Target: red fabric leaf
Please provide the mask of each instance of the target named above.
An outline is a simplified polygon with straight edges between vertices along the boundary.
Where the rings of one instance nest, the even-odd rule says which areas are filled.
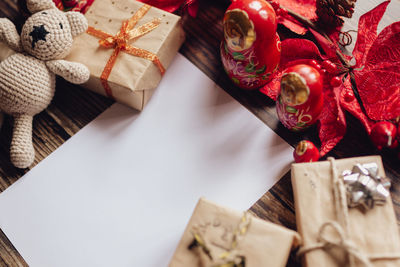
[[[376,38],[377,34],[377,27],[385,11],[387,6],[391,0],[384,2],[379,5],[372,10],[366,13],[360,17],[358,27],[358,34],[356,43],[353,51],[353,55],[356,60],[356,66],[361,67],[365,63],[368,52]]]
[[[362,110],[354,94],[350,80],[350,75],[347,75],[340,89],[340,105],[346,110],[359,120],[363,125],[367,132],[369,134],[373,125],[375,122],[369,119],[366,115]]]
[[[282,42],[281,47],[282,48],[281,53],[281,57],[280,66],[283,67],[292,61],[297,60],[314,59],[319,60],[323,59],[318,48],[312,41],[305,39],[287,39]]]
[[[317,18],[316,11],[316,0],[273,0],[278,3],[283,7],[290,10],[295,12],[311,20],[313,20]]]
[[[395,72],[379,70],[370,70],[368,71],[355,72],[355,75],[357,87],[368,117],[373,120],[389,120],[400,116],[400,74]]]
[[[395,22],[382,30],[382,31],[376,39],[369,51],[366,58],[365,69],[380,69],[385,65],[389,64],[396,65],[400,64],[400,22]],[[396,70],[400,73],[400,67]]]
[[[142,2],[150,5],[164,10],[171,13],[177,10],[184,2],[184,0],[139,0],[137,1]]]
[[[284,9],[288,9],[295,12],[300,15],[305,17],[311,20],[317,19],[316,10],[316,0],[273,0],[277,3]],[[292,16],[286,12],[278,13],[278,23],[283,25],[295,33],[300,35],[304,35],[307,31],[309,29],[300,22]]]
[[[321,47],[324,51],[328,58],[336,58],[336,50],[339,49],[338,45],[335,43],[328,41],[326,38],[316,31],[310,28],[311,33],[312,33]]]
[[[267,95],[269,97],[275,101],[280,89],[280,80],[282,76],[282,72],[288,67],[293,65],[305,63],[306,64],[312,59],[321,60],[321,55],[316,45],[311,41],[304,39],[287,39],[282,41],[281,48],[281,57],[280,64],[278,69],[273,75],[271,81],[261,88],[260,92]]]
[[[284,25],[284,26],[292,31],[297,34],[302,35],[306,34],[307,30],[307,28],[303,26],[303,24],[299,22],[289,14],[285,13],[284,15],[278,15],[278,23]]]
[[[187,9],[189,15],[193,17],[196,17],[198,11],[199,5],[199,1],[195,0],[187,0],[185,5],[185,9]]]
[[[334,148],[338,142],[342,139],[345,134],[346,130],[346,125],[345,116],[339,104],[340,94],[341,87],[332,88],[326,81],[324,84],[324,105],[321,113],[319,119],[319,137],[321,141],[321,146],[320,153],[321,157],[327,154],[330,150]]]
[[[359,71],[355,71],[356,84],[362,101],[368,116],[374,120],[387,120],[394,119],[400,115],[400,27],[400,22],[396,22],[386,27],[379,35],[371,47],[366,57],[365,67]]]

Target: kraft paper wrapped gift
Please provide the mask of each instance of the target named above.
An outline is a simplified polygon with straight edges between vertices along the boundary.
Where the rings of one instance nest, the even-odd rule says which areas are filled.
[[[315,266],[334,267],[350,266],[359,267],[391,267],[400,266],[400,244],[398,228],[390,194],[386,191],[387,195],[386,200],[378,203],[380,201],[370,202],[371,198],[357,198],[364,192],[365,188],[353,183],[350,188],[344,180],[350,181],[348,177],[356,177],[368,185],[377,185],[370,181],[372,170],[367,176],[358,174],[358,170],[352,168],[357,164],[377,163],[379,177],[386,177],[380,156],[363,157],[335,160],[331,158],[327,161],[311,163],[292,164],[292,180],[295,202],[297,227],[303,241],[303,246],[299,251],[303,258],[304,265],[311,267]],[[359,203],[375,203],[370,209],[357,205]],[[345,176],[344,170],[352,176]],[[370,188],[379,188],[374,186]]]
[[[246,212],[245,213],[232,210],[219,206],[205,199],[200,199],[189,222],[181,240],[169,265],[171,267],[219,267],[224,266],[239,267],[243,266],[250,267],[268,266],[269,267],[281,267],[285,266],[292,247],[297,246],[299,242],[299,237],[297,233],[293,231],[266,221],[259,219]]]
[[[75,39],[72,51],[66,60],[83,63],[88,67],[91,73],[90,79],[83,86],[93,91],[110,97],[135,109],[142,110],[162,78],[162,68],[166,69],[172,61],[184,40],[184,34],[182,29],[180,17],[156,8],[131,0],[95,0],[85,15],[88,19],[89,27],[88,33],[82,34]],[[123,22],[129,20],[125,32],[123,29]],[[112,67],[111,61],[116,62]],[[118,56],[114,55],[119,51]]]

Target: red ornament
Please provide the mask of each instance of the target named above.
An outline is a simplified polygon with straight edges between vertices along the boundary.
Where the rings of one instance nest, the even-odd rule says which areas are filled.
[[[296,163],[307,162],[311,162],[318,161],[320,156],[320,154],[318,150],[315,145],[311,142],[306,140],[301,140],[297,145],[293,153],[294,158]]]
[[[303,64],[299,64],[290,67],[285,70],[281,78],[280,93],[277,99],[277,111],[278,117],[282,124],[289,129],[296,131],[304,129],[315,123],[323,107],[323,92],[322,94],[323,82],[320,73],[314,68],[308,65]]]
[[[277,23],[275,12],[271,5],[267,1],[261,0],[235,0],[228,8],[223,18],[224,39],[221,43],[220,49],[222,62],[225,70],[235,84],[244,89],[253,89],[261,87],[269,81],[271,74],[277,70],[279,64],[281,48],[280,36],[276,33]]]
[[[337,68],[336,64],[335,64],[329,60],[324,60],[322,63],[322,67],[327,70],[328,73],[332,73],[332,74],[336,72],[337,70]]]
[[[390,148],[394,148],[398,146],[398,141],[396,140],[397,132],[396,126],[392,123],[387,121],[380,121],[382,122],[377,122],[372,128],[370,135],[370,137],[375,146],[380,150],[386,147]]]
[[[342,82],[341,77],[337,76],[335,76],[331,79],[330,84],[333,87],[337,87],[342,85]]]

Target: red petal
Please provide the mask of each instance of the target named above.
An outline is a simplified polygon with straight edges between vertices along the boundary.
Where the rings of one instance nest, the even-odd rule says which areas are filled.
[[[305,39],[287,39],[282,42],[281,48],[282,46],[280,66],[285,66],[290,62],[295,60],[299,60],[312,59],[321,60],[322,57],[318,48],[312,41]]]
[[[390,68],[392,64],[392,66],[398,66],[391,70],[395,72],[400,72],[400,66],[399,68],[400,60],[400,22],[396,22],[384,28],[375,41],[370,49],[366,58],[365,69],[371,70],[374,69]]]
[[[359,20],[358,33],[357,40],[353,51],[353,55],[356,60],[357,65],[355,66],[360,67],[365,63],[367,54],[369,50],[376,38],[377,34],[377,27],[385,11],[387,6],[391,1],[387,1],[382,3],[370,11],[361,16]]]
[[[339,100],[341,87],[332,88],[325,83],[324,86],[324,106],[320,115],[319,120],[319,135],[321,142],[321,149],[320,151],[321,157],[323,156],[336,146],[337,143],[342,139],[345,134],[346,130],[346,125],[345,116],[339,104]]]
[[[355,75],[357,87],[368,117],[373,120],[388,120],[397,118],[400,114],[400,73],[387,70],[364,70],[362,71],[355,71]],[[396,69],[400,69],[400,64],[398,64]]]
[[[190,16],[195,17],[196,17],[198,11],[199,5],[199,1],[195,0],[187,0],[186,3],[188,12]]]
[[[328,58],[336,58],[336,50],[340,49],[339,48],[337,44],[329,41],[326,38],[316,31],[310,28],[311,33],[312,33],[326,54]]]
[[[365,67],[360,71],[355,71],[356,82],[358,90],[367,114],[372,120],[388,120],[397,118],[400,114],[400,26],[400,22],[396,22],[388,26],[379,34],[369,51],[366,57]]]
[[[266,95],[273,100],[276,101],[280,88],[280,82],[282,75],[282,71],[277,70],[273,77],[270,82],[269,82],[264,86],[260,88],[260,92]]]
[[[317,18],[316,13],[316,0],[275,0],[275,1],[285,8],[295,12],[311,20],[313,20]]]
[[[183,4],[184,0],[139,0],[137,1],[142,2],[150,5],[164,10],[171,13],[175,11]]]
[[[350,76],[348,75],[345,79],[345,80],[340,89],[340,105],[346,110],[359,120],[363,125],[368,133],[370,133],[371,129],[375,122],[369,119],[366,115],[362,110],[354,94],[350,80]]]
[[[300,35],[304,35],[307,31],[307,28],[304,27],[302,23],[299,22],[289,14],[285,14],[285,15],[278,16],[278,22],[295,33]]]

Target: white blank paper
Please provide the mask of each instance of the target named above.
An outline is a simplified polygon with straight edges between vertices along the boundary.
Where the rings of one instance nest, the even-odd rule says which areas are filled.
[[[140,113],[118,104],[112,106],[0,195],[0,226],[30,266],[166,266],[177,245],[199,197],[203,196],[220,204],[240,210],[246,210],[255,202],[287,171],[292,160],[293,149],[262,122],[237,102],[182,56],[178,55],[168,70],[147,107]]]

